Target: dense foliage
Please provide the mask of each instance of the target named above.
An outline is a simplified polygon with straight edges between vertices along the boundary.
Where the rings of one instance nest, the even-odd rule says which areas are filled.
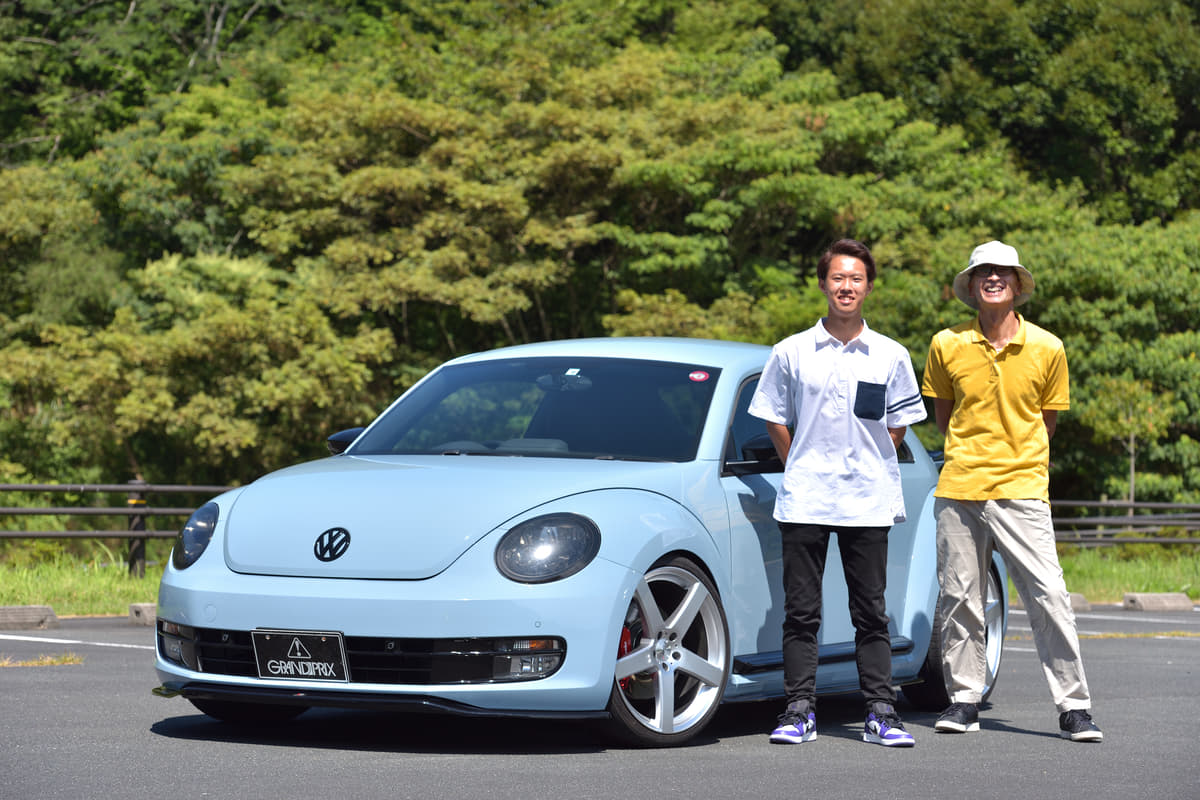
[[[1044,0],[876,1],[444,0],[329,2],[182,0],[76,4],[0,1],[0,481],[235,483],[321,452],[324,435],[366,421],[435,363],[463,352],[523,341],[595,335],[689,335],[771,342],[814,321],[824,308],[813,279],[816,256],[831,239],[850,235],[870,243],[881,267],[868,321],[908,345],[919,371],[932,333],[970,314],[947,289],[975,244],[998,237],[1016,246],[1039,281],[1026,315],[1064,338],[1072,368],[1073,412],[1063,416],[1053,449],[1055,497],[1127,496],[1134,476],[1138,500],[1200,500],[1200,336],[1192,327],[1200,296],[1200,9],[1196,2],[1086,0],[1065,6]]]

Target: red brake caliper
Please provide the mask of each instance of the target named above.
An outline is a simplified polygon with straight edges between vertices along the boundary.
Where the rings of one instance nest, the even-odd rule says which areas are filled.
[[[618,658],[624,657],[632,650],[633,644],[633,639],[631,630],[626,626],[621,630],[618,652]],[[619,680],[622,691],[629,692],[632,677],[626,677]]]

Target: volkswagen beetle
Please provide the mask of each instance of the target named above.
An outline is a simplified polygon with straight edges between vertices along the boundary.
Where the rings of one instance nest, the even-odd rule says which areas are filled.
[[[783,694],[780,536],[771,514],[782,468],[760,421],[746,412],[770,348],[735,342],[655,338],[570,340],[517,346],[457,358],[433,370],[363,429],[349,429],[329,438],[330,457],[280,470],[217,497],[197,510],[180,531],[161,582],[157,608],[157,694],[184,697],[205,714],[235,723],[283,722],[314,706],[499,716],[600,718],[630,744],[677,745],[702,732],[722,703],[779,697]],[[940,669],[932,492],[938,468],[910,431],[899,452],[908,519],[890,531],[887,600],[891,624],[894,678],[912,704],[939,710],[949,702]],[[854,638],[836,546],[827,565],[817,681],[820,694],[856,690]],[[1007,618],[1006,575],[998,558],[988,578],[988,682],[994,685]]]

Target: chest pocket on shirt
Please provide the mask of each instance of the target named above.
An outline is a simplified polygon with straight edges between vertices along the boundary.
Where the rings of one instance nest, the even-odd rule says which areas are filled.
[[[883,417],[885,409],[886,386],[882,384],[859,381],[857,387],[854,412],[857,417],[868,420],[878,420]]]

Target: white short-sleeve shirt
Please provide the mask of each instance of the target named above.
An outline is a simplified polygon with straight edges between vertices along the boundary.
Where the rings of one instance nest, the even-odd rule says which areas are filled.
[[[906,518],[897,457],[888,429],[909,426],[927,417],[908,351],[899,343],[864,326],[858,337],[844,345],[827,332],[821,321],[811,328],[782,340],[772,349],[748,412],[768,422],[780,423],[794,429],[792,442],[774,512],[776,521],[844,526],[889,526]]]

